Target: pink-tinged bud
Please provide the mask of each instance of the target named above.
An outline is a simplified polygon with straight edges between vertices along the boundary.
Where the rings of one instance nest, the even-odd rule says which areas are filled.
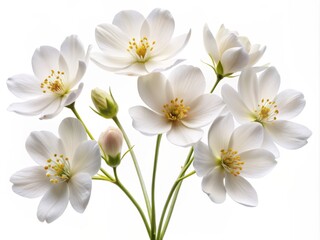
[[[116,167],[120,164],[121,158],[121,152],[123,140],[123,136],[121,131],[117,128],[113,127],[109,127],[105,132],[101,133],[101,134],[98,141],[101,148],[108,164],[108,165],[112,167]]]

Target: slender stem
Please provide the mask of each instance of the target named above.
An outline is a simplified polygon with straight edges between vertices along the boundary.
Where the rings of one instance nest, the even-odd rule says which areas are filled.
[[[215,89],[219,83],[224,77],[221,75],[218,74],[216,75],[217,77],[216,81],[213,87],[210,92],[211,93],[213,93]]]
[[[163,208],[159,224],[158,229],[158,233],[157,235],[159,240],[163,238],[165,231],[164,232],[162,231],[161,233],[163,223],[166,213],[168,207],[172,197],[176,190],[176,196],[174,201],[172,202],[171,207],[172,210],[169,215],[168,213],[167,222],[169,222],[168,218],[170,218],[180,189],[180,187],[178,188],[179,183],[183,183],[179,179],[184,176],[185,173],[193,161],[192,155],[194,150],[192,146],[185,161],[184,166],[181,170],[180,174],[178,175],[177,179],[174,183],[168,195],[167,199]]]
[[[67,107],[71,109],[71,110],[77,118],[82,124],[91,140],[94,140],[94,138],[88,129],[78,113],[75,107],[75,102],[73,102],[73,103],[67,106]]]
[[[153,173],[152,178],[151,197],[151,206],[152,210],[151,221],[151,239],[154,240],[156,239],[156,214],[155,195],[155,187],[156,175],[158,158],[160,145],[162,134],[159,134],[157,137],[155,152],[154,161]]]
[[[151,239],[151,234],[149,224],[146,218],[142,209],[135,199],[130,193],[124,186],[120,181],[117,174],[117,169],[113,167],[115,179],[114,185],[115,183],[127,196],[134,205],[138,211],[143,221],[149,236]]]
[[[187,178],[195,174],[197,172],[193,171],[189,173],[188,174],[183,176],[184,177],[179,178],[178,181],[182,181]]]
[[[139,165],[137,161],[136,156],[132,148],[133,148],[127,135],[120,122],[117,117],[114,117],[113,120],[121,131],[128,147],[130,150],[131,148],[130,152],[135,168],[139,179],[140,185],[141,186],[145,201],[148,212],[149,218],[151,221],[151,209],[149,197],[147,193],[146,187],[143,179]]]

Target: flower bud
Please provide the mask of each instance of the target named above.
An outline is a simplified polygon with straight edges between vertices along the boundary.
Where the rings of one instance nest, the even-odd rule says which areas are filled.
[[[92,90],[91,95],[92,101],[95,106],[97,110],[96,113],[97,113],[103,117],[106,118],[112,118],[116,116],[118,111],[118,106],[112,95],[111,90],[109,90],[109,93],[101,89],[97,88],[96,88]]]
[[[105,158],[108,165],[112,167],[116,167],[120,164],[121,158],[121,152],[123,140],[123,136],[121,131],[118,128],[110,127],[104,132],[100,134],[99,141],[98,141],[101,148],[103,152]]]

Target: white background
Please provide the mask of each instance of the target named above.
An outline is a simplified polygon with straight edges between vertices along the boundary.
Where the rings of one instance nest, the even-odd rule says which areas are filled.
[[[259,206],[255,208],[246,208],[234,202],[228,197],[224,204],[216,205],[201,191],[201,179],[194,176],[184,182],[167,234],[165,239],[214,239],[227,240],[231,239],[262,240],[276,239],[289,240],[307,239],[312,240],[319,239],[319,54],[319,3],[315,0],[291,1],[265,0],[181,1],[164,0],[158,1],[126,1],[122,0],[60,1],[13,0],[0,2],[0,24],[1,34],[0,77],[1,81],[0,92],[1,125],[0,194],[1,199],[0,212],[1,239],[95,239],[147,239],[144,227],[137,212],[121,191],[111,184],[103,182],[94,182],[91,199],[84,214],[78,214],[69,205],[63,216],[51,224],[42,223],[37,220],[36,212],[39,199],[26,199],[12,193],[9,178],[15,172],[34,163],[27,153],[24,146],[27,137],[32,130],[47,130],[56,133],[59,124],[63,118],[73,115],[66,109],[56,118],[43,122],[34,117],[24,117],[6,111],[8,104],[19,100],[7,90],[6,79],[14,74],[23,73],[32,73],[31,58],[34,50],[41,45],[50,45],[58,48],[65,37],[71,34],[77,34],[85,45],[93,44],[96,51],[94,31],[96,25],[104,22],[110,23],[117,12],[126,9],[136,9],[146,16],[155,6],[170,10],[176,21],[175,35],[182,34],[192,28],[192,36],[186,48],[178,57],[189,59],[185,62],[200,67],[207,78],[208,90],[214,82],[214,75],[200,60],[208,60],[202,42],[202,30],[204,23],[208,23],[214,34],[223,22],[227,27],[249,37],[251,42],[266,45],[267,50],[260,64],[269,63],[278,69],[282,78],[281,89],[292,88],[304,92],[307,103],[305,110],[293,120],[309,127],[314,132],[306,146],[298,150],[292,151],[281,149],[281,156],[275,169],[267,177],[251,181],[259,194]],[[127,113],[128,108],[142,103],[137,94],[135,77],[120,76],[103,71],[91,63],[83,80],[85,87],[77,103],[78,110],[96,138],[112,122],[100,119],[89,109],[91,89],[98,86],[107,89],[110,85],[120,106],[119,116],[133,142],[148,189],[150,185],[155,137],[146,137],[132,129],[130,119]],[[161,148],[157,181],[157,191],[158,217],[165,198],[186,156],[188,149],[174,147],[163,137]],[[119,168],[119,175],[125,184],[142,204],[141,193],[131,160],[128,156]],[[223,81],[235,84],[237,79]]]

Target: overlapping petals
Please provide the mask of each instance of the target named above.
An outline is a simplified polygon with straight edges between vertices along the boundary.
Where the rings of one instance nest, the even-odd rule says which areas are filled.
[[[15,173],[10,180],[13,184],[12,188],[14,192],[24,197],[32,198],[43,196],[39,205],[37,215],[40,221],[52,222],[62,215],[66,208],[69,201],[74,209],[80,213],[84,211],[90,198],[91,192],[91,177],[98,172],[101,163],[99,145],[94,141],[88,140],[84,128],[77,119],[67,118],[62,121],[59,128],[59,132],[60,138],[49,132],[44,131],[32,132],[28,138],[26,144],[27,151],[31,157],[39,166],[36,166],[23,169]]]
[[[234,125],[231,114],[219,117],[213,122],[208,134],[208,145],[200,142],[195,145],[194,160],[194,167],[198,176],[203,177],[202,184],[202,189],[210,198],[213,202],[220,203],[224,202],[226,198],[226,192],[234,201],[247,206],[256,206],[258,202],[257,193],[248,181],[243,177],[261,177],[268,173],[276,164],[274,155],[270,152],[261,148],[263,141],[263,130],[260,124],[244,124],[234,130]]]
[[[173,17],[169,11],[160,9],[154,9],[146,18],[139,12],[131,10],[121,11],[115,16],[112,24],[102,24],[96,27],[96,40],[98,45],[102,52],[96,52],[92,54],[92,60],[99,66],[104,69],[118,73],[132,75],[141,75],[155,71],[159,71],[168,69],[176,65],[182,61],[181,59],[172,59],[175,55],[183,49],[187,43],[190,37],[191,31],[185,34],[175,37],[173,35],[175,24]]]
[[[33,116],[38,115],[42,119],[52,118],[59,114],[65,106],[69,105],[74,102],[82,91],[83,83],[79,84],[77,89],[73,89],[79,82],[83,76],[86,70],[87,62],[88,58],[82,45],[77,36],[71,35],[65,39],[61,46],[60,51],[50,46],[42,46],[35,50],[32,59],[32,65],[34,76],[26,74],[20,74],[10,77],[7,81],[7,86],[12,93],[25,101],[24,102],[14,103],[9,106],[8,110],[24,115]]]
[[[228,108],[240,123],[257,122],[263,126],[265,132],[264,147],[273,152],[278,158],[279,152],[274,143],[288,149],[296,149],[302,147],[307,143],[307,139],[311,136],[311,131],[306,127],[296,123],[291,122],[290,119],[298,115],[303,109],[305,105],[305,100],[303,94],[297,91],[289,89],[278,93],[280,85],[280,75],[274,67],[270,67],[260,74],[259,79],[253,69],[247,69],[241,73],[238,84],[238,92],[228,85],[224,85],[222,89],[222,96]]]
[[[205,79],[200,69],[191,66],[183,65],[174,69],[168,79],[161,73],[157,72],[138,77],[138,90],[141,98],[149,108],[138,106],[131,108],[129,112],[133,120],[133,127],[145,134],[149,135],[167,133],[168,140],[174,144],[181,146],[189,146],[199,141],[204,132],[200,128],[210,123],[213,119],[217,117],[223,108],[223,104],[221,100],[218,96],[211,94],[204,94],[205,88]]]

